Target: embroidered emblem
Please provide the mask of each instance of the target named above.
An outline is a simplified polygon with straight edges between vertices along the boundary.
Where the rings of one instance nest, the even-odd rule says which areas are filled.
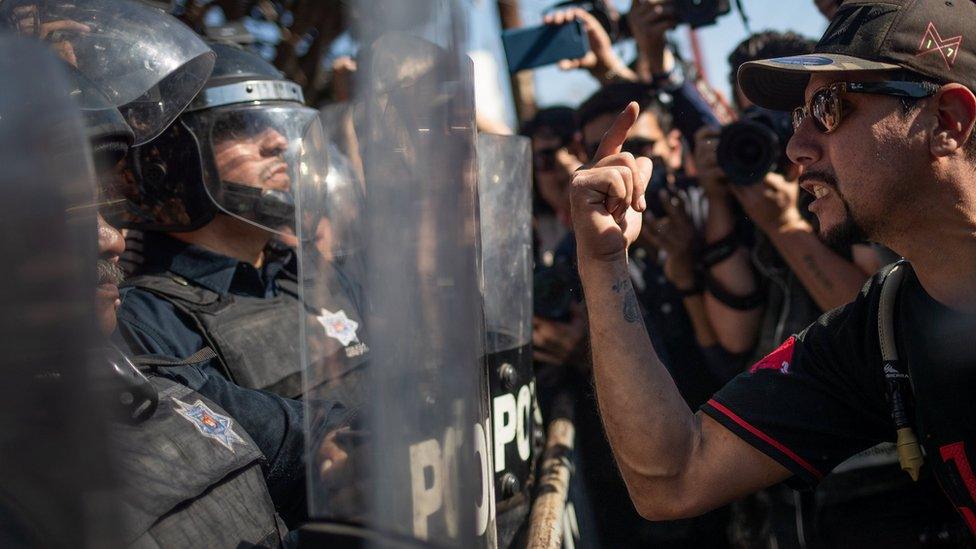
[[[789,374],[796,340],[792,335],[781,346],[752,366],[749,370],[750,373],[754,373],[760,370],[775,370],[782,374]]]
[[[954,64],[963,39],[962,35],[943,40],[940,35],[934,24],[930,22],[921,41],[916,57],[938,51],[946,63],[947,66],[950,70]]]
[[[216,441],[233,452],[235,443],[244,445],[244,439],[234,432],[232,419],[214,412],[199,399],[192,406],[172,396],[177,406],[176,411],[194,425],[201,434]]]
[[[357,331],[359,324],[348,318],[344,310],[340,310],[334,313],[323,308],[321,316],[315,317],[323,326],[327,335],[339,341],[343,346],[347,346],[354,341],[358,341]]]
[[[833,64],[833,60],[825,57],[809,55],[800,55],[798,56],[792,56],[773,59],[772,61],[782,64],[800,66],[824,66]]]

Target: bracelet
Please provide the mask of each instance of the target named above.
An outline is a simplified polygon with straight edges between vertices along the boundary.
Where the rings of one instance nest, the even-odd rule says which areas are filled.
[[[733,230],[730,234],[716,242],[706,245],[702,250],[699,259],[699,263],[703,270],[707,269],[731,257],[738,247],[738,237]]]
[[[678,293],[684,298],[699,296],[703,294],[704,288],[701,282],[696,281],[696,283],[691,287],[687,289],[683,289],[676,286],[675,287]]]
[[[731,293],[727,290],[716,280],[711,275],[706,275],[706,284],[709,291],[718,301],[731,308],[740,311],[749,311],[763,304],[765,300],[765,296],[761,288],[757,288],[754,292],[745,296],[737,296]]]

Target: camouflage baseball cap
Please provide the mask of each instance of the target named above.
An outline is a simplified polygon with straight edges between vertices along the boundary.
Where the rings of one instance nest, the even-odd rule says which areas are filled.
[[[860,71],[892,71],[907,70],[940,83],[956,82],[976,91],[976,1],[968,0],[846,0],[840,8],[812,54],[772,59],[745,63],[738,72],[739,87],[746,97],[759,106],[776,110],[789,110],[803,103],[805,89],[812,73],[848,73]]]

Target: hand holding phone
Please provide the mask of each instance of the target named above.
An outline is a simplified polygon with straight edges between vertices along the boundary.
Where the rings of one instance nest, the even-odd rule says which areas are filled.
[[[544,25],[503,31],[502,36],[510,73],[514,73],[556,63],[561,60],[582,58],[590,49],[581,21],[575,20],[562,25]]]

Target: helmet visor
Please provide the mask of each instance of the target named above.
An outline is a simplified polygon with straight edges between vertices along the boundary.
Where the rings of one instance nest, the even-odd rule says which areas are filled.
[[[231,106],[192,113],[184,117],[201,145],[205,189],[209,197],[222,212],[279,234],[294,234],[295,216],[295,195],[302,186],[321,187],[327,174],[327,152],[317,111],[288,102],[274,104]]]
[[[105,94],[113,106],[118,108],[134,132],[136,145],[148,142],[169,125],[201,89],[213,68],[214,54],[201,38],[176,19],[158,10],[131,0],[46,0],[14,0],[0,3],[0,26],[46,41],[60,57],[79,71]]]

